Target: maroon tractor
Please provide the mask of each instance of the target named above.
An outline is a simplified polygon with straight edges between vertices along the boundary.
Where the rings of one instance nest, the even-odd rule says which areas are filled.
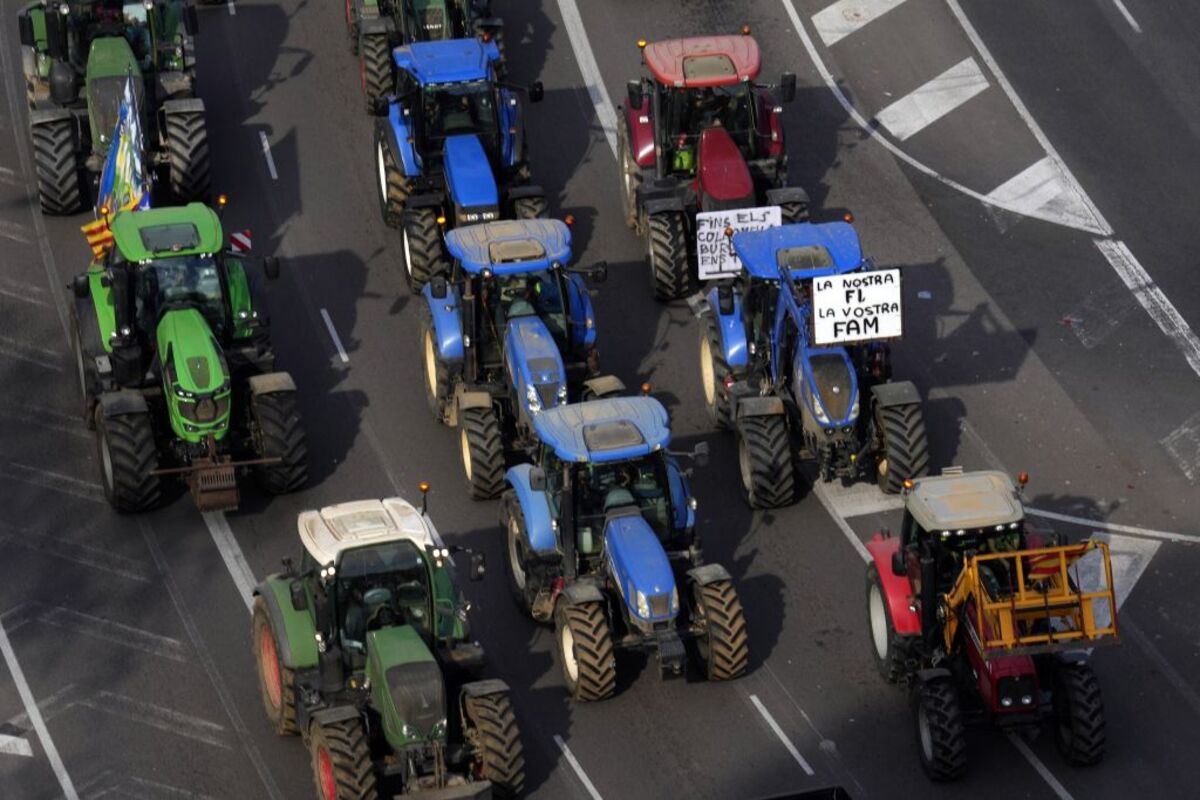
[[[795,98],[796,75],[784,72],[777,87],[755,83],[762,65],[759,46],[745,28],[743,34],[638,43],[650,77],[629,81],[627,104],[619,110],[618,133],[622,202],[627,224],[646,239],[650,281],[656,299],[667,300],[685,295],[695,275],[695,217],[696,213],[779,205],[783,224],[807,219],[808,197],[802,188],[786,186],[787,161],[780,103]]]

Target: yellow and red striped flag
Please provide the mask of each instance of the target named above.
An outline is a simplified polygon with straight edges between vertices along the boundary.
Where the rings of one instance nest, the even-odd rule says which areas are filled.
[[[85,236],[92,251],[95,260],[99,260],[113,244],[113,236],[107,215],[103,215],[99,218],[80,227]]]

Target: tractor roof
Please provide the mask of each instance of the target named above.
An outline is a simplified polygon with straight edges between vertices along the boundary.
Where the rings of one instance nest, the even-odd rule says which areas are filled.
[[[907,509],[924,530],[931,532],[949,530],[971,530],[1009,524],[1022,521],[1024,514],[1019,495],[1010,477],[999,470],[949,474],[917,479],[905,499]]]
[[[552,446],[560,459],[579,462],[604,462],[625,460],[642,456],[661,449],[670,442],[669,416],[661,403],[654,398],[639,396],[602,399],[560,406],[542,411],[533,417],[535,430],[541,440]]]
[[[223,245],[223,235],[220,221],[215,212],[200,203],[192,203],[185,206],[118,212],[112,221],[111,227],[116,248],[128,262],[141,262],[159,256],[164,257],[219,252]]]
[[[453,83],[486,80],[491,77],[489,67],[492,62],[499,59],[499,50],[494,42],[485,43],[475,38],[425,42],[417,42],[393,49],[393,58],[397,67],[411,73],[421,85]]]
[[[476,274],[486,268],[498,275],[527,273],[545,270],[556,262],[565,265],[572,258],[570,229],[563,221],[548,219],[508,220],[456,228],[446,233],[445,238],[447,247],[452,256],[461,262],[464,270],[471,274]]]
[[[859,238],[853,226],[846,222],[839,221],[822,224],[801,223],[755,231],[737,232],[733,238],[733,246],[749,276],[762,279],[778,279],[780,267],[789,266],[795,279],[807,279],[852,271],[862,266],[863,257]]]
[[[306,550],[321,565],[336,562],[343,551],[354,548],[402,540],[411,541],[422,548],[440,543],[440,539],[430,519],[404,499],[395,497],[381,500],[353,501],[302,512],[298,518],[299,535]]]
[[[697,88],[723,86],[756,79],[761,67],[761,54],[756,40],[749,35],[723,35],[669,40],[650,43],[643,50],[644,61],[657,83],[678,87]]]

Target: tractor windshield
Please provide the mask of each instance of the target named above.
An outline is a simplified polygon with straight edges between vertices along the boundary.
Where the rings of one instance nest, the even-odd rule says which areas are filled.
[[[671,532],[671,517],[665,460],[660,452],[637,459],[608,463],[591,463],[578,466],[575,492],[576,526],[580,553],[599,552],[606,514],[613,509],[625,506],[635,506],[661,539],[669,539]]]
[[[136,314],[139,330],[149,332],[154,330],[161,315],[170,308],[195,307],[201,312],[219,339],[226,325],[224,294],[216,260],[210,254],[164,257],[138,267],[136,299]]]
[[[372,546],[355,548],[344,552],[337,567],[336,603],[339,615],[341,645],[348,651],[365,652],[366,632],[379,628],[410,624],[428,638],[431,612],[429,575],[424,556],[415,544],[406,539]]]
[[[671,153],[667,162],[673,171],[692,173],[696,167],[696,150],[701,133],[711,127],[724,127],[747,158],[753,157],[755,152],[754,97],[749,83],[743,82],[729,86],[671,90],[666,94],[664,111],[667,124],[664,135],[665,145]]]
[[[435,141],[457,135],[478,134],[485,147],[490,147],[499,139],[497,111],[493,86],[487,81],[481,80],[451,84],[431,84],[425,87],[423,95],[424,112],[423,116],[427,129],[426,140]]]
[[[548,270],[538,272],[496,276],[484,283],[481,292],[481,304],[492,341],[499,342],[509,319],[526,316],[537,316],[543,321],[553,337],[563,346],[567,341],[567,323],[564,299],[558,275]]]

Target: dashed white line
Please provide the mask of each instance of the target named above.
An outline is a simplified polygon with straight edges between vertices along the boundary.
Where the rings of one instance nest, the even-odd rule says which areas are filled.
[[[906,0],[839,0],[812,16],[813,25],[827,47],[832,45],[877,19],[884,14],[902,4]]]
[[[1040,759],[1017,733],[1009,732],[1008,738],[1018,750],[1034,768],[1060,800],[1073,800],[1072,796]]]
[[[340,360],[344,363],[348,363],[349,359],[347,354],[339,337],[329,314],[325,308],[321,308],[320,313],[325,323],[331,338],[337,350]]]
[[[226,5],[230,16],[236,16],[236,9],[235,5],[234,0],[227,0]]]
[[[278,180],[278,175],[271,151],[269,141],[266,133],[259,130],[259,135],[261,143],[262,151],[266,161],[270,176],[272,180]]]
[[[602,800],[602,797],[574,755],[564,741],[559,735],[555,734],[553,740],[559,748],[588,793],[592,800]]]
[[[248,610],[253,606],[253,591],[256,584],[253,572],[249,566],[240,547],[237,542],[225,516],[222,512],[209,512],[201,515],[237,589]]]
[[[814,493],[836,525],[865,562],[869,562],[871,557],[864,544],[842,516],[837,512],[825,486],[815,483]]]
[[[1135,32],[1139,34],[1143,33],[1142,28],[1122,1],[1123,0],[1112,0],[1115,6]]]
[[[815,772],[760,700],[755,694],[750,694],[749,699],[788,751],[808,776],[813,776]]]
[[[556,0],[583,79],[602,131],[615,158],[617,154],[617,119],[613,104],[607,91],[593,52],[577,5],[575,0]]]
[[[876,114],[875,119],[886,127],[893,136],[902,141],[910,138],[987,89],[990,83],[980,70],[973,58],[968,57]]]

